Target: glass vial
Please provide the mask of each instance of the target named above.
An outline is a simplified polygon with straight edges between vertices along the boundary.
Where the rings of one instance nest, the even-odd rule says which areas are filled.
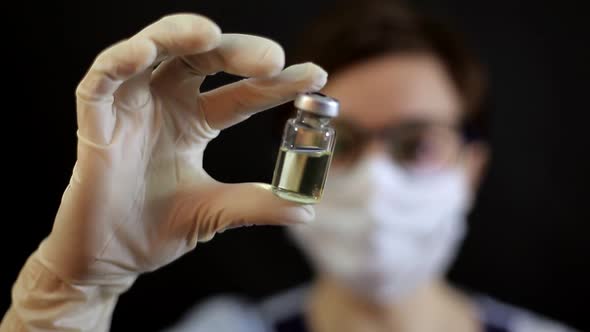
[[[303,204],[313,204],[320,201],[331,161],[335,142],[335,131],[330,123],[331,119],[337,116],[339,111],[339,102],[335,99],[316,92],[299,94],[294,102],[297,113],[295,117],[288,120],[285,126],[282,140],[274,172],[272,184],[274,193],[281,198]]]

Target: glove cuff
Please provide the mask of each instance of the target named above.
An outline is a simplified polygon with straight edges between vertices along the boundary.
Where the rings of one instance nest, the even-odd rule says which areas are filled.
[[[127,285],[100,285],[71,283],[63,279],[44,264],[38,250],[28,258],[17,279],[12,290],[12,303],[11,308],[7,314],[11,316],[6,319],[10,321],[18,321],[29,330],[40,329],[44,330],[108,331],[113,311],[119,295],[130,287],[134,280],[129,280]]]

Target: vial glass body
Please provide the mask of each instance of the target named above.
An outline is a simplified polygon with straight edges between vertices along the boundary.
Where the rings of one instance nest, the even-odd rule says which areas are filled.
[[[300,203],[309,204],[317,203],[321,198],[332,157],[335,141],[335,131],[330,125],[331,118],[304,111],[298,110],[297,117],[288,120],[285,126],[281,145],[279,151],[272,182],[274,193],[282,198]]]

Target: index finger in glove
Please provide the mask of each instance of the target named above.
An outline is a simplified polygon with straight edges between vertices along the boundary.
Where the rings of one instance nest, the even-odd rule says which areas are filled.
[[[270,39],[254,35],[240,34],[222,34],[219,46],[205,53],[193,54],[175,58],[165,62],[153,74],[152,85],[169,90],[184,91],[187,87],[189,92],[197,95],[199,86],[207,75],[223,71],[227,73],[243,77],[271,77],[277,75],[284,68],[285,58],[284,50],[278,43]]]
[[[78,121],[80,133],[98,143],[108,143],[114,126],[115,115],[112,108],[116,90],[126,81],[147,70],[151,71],[153,65],[167,56],[177,56],[207,52],[219,44],[221,37],[221,32],[218,26],[206,17],[190,14],[178,14],[165,17],[145,28],[131,38],[118,43],[105,50],[98,55],[86,74],[77,87],[76,92],[78,103]],[[149,89],[150,76],[146,75],[143,88]],[[141,83],[137,88],[142,88]]]

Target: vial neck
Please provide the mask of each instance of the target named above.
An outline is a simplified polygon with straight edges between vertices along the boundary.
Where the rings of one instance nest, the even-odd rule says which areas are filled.
[[[312,126],[310,127],[322,128],[328,125],[330,121],[330,118],[313,113],[302,111],[303,110],[298,110],[297,115],[297,119],[298,121],[307,125]]]

